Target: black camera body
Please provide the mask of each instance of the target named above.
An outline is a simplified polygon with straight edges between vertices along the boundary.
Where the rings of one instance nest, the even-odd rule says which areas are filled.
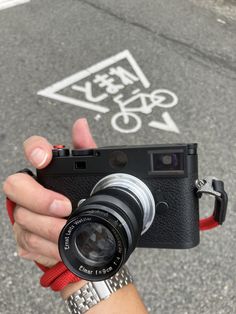
[[[119,215],[120,227],[124,226],[123,219],[128,222],[136,217],[135,211],[138,203],[142,202],[142,197],[149,193],[154,212],[146,218],[148,226],[143,233],[136,222],[130,228],[131,232],[137,233],[135,246],[150,248],[162,248],[185,249],[191,248],[199,244],[199,206],[195,183],[198,178],[198,167],[197,144],[177,144],[137,146],[122,146],[70,150],[61,145],[55,146],[53,150],[53,158],[50,164],[45,168],[37,171],[37,180],[45,187],[65,195],[71,200],[73,209],[72,216],[68,220],[73,219],[78,210],[78,203],[85,199],[83,208],[88,207],[87,199],[97,197],[96,203],[100,205],[90,210],[90,216],[94,216],[95,208],[103,212],[101,191],[94,189],[99,182],[111,177],[115,180],[116,186],[121,174],[121,182],[126,182],[119,191],[124,194],[116,204],[116,208],[121,207],[120,202],[125,202],[125,192],[129,193],[130,203],[134,201],[132,213],[126,215],[126,210]],[[91,275],[92,263],[90,270],[84,266],[85,272],[77,272],[74,267],[68,268],[73,272],[87,279],[86,273]],[[61,239],[60,252],[62,257],[67,253],[65,234]],[[115,199],[118,194],[108,186],[110,203],[116,203]],[[131,190],[137,185],[128,179],[138,177],[138,190]],[[63,233],[71,234],[70,229],[65,229]],[[95,272],[91,279],[96,280],[94,275],[103,273]],[[122,207],[126,208],[129,201]],[[113,208],[110,214],[117,210]],[[115,273],[112,268],[111,274]],[[106,277],[99,277],[100,280]],[[144,183],[144,188],[140,181]],[[143,192],[147,188],[148,192]],[[78,242],[75,247],[79,246]]]

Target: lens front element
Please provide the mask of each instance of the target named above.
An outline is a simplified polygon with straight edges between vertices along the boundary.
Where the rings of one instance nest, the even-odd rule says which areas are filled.
[[[114,237],[108,228],[101,224],[95,223],[86,223],[81,226],[77,233],[76,238],[77,249],[79,254],[81,254],[88,264],[92,266],[95,265],[105,265],[112,260],[116,250],[116,243]]]
[[[117,219],[112,215],[107,213],[108,208],[97,204],[95,210],[91,204],[84,207],[84,211],[80,212],[75,216],[70,218],[62,230],[59,239],[59,250],[62,260],[69,270],[76,275],[81,278],[92,281],[97,281],[104,280],[114,275],[124,263],[124,259],[126,255],[127,239],[127,233],[122,225],[117,223]]]

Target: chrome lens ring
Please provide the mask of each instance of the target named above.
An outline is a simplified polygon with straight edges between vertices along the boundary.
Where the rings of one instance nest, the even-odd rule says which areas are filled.
[[[152,223],[155,215],[155,202],[152,194],[150,190],[146,184],[142,181],[136,177],[128,174],[120,173],[116,173],[107,176],[101,179],[94,187],[91,192],[90,197],[94,194],[99,191],[109,187],[119,187],[124,188],[131,191],[139,200],[142,206],[144,215],[143,224],[143,229],[141,234],[144,234],[148,230]]]

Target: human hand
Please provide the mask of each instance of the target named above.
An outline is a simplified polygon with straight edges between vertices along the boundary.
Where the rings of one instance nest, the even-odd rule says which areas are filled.
[[[16,207],[14,211],[14,218],[15,222],[13,228],[17,244],[18,251],[18,255],[24,259],[33,260],[49,268],[61,260],[58,249],[58,238],[61,230],[66,223],[66,219],[62,218],[68,216],[71,212],[71,202],[65,196],[45,188],[28,175],[23,173],[18,173],[9,176],[4,183],[3,188],[4,192],[9,199],[16,203]],[[45,138],[38,136],[33,136],[24,141],[24,150],[26,158],[35,168],[41,169],[46,167],[50,162],[52,158],[52,146]],[[78,119],[73,126],[72,133],[73,144],[75,148],[88,148],[97,146],[90,132],[86,119]]]
[[[7,197],[17,204],[14,213],[14,218],[15,222],[13,228],[17,244],[19,256],[26,259],[35,261],[45,266],[51,267],[61,260],[58,249],[58,238],[61,230],[67,221],[63,218],[71,214],[71,201],[62,195],[47,189],[42,186],[29,175],[22,173],[17,173],[8,177],[4,183],[3,189]],[[148,314],[134,286],[131,284],[119,290],[109,298],[89,310],[90,314],[105,313],[111,313],[112,309],[118,309],[119,313],[127,313]],[[33,136],[24,141],[24,150],[26,158],[35,168],[41,169],[47,166],[50,162],[52,158],[52,146],[45,138],[38,136]],[[88,148],[97,147],[90,132],[86,119],[80,119],[75,122],[72,131],[73,144],[75,148]],[[86,281],[81,279],[80,281],[68,284],[65,288],[60,291],[62,299],[66,299],[73,293],[84,286]]]

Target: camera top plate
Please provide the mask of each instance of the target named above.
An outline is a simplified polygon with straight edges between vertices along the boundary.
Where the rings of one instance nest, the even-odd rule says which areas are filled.
[[[197,143],[191,143],[189,144],[164,144],[152,145],[114,146],[89,149],[76,149],[70,150],[61,145],[54,146],[53,153],[53,158],[50,164],[46,168],[37,171],[38,175],[105,175],[110,173],[123,172],[145,178],[150,177],[187,177],[188,173],[197,172]]]

